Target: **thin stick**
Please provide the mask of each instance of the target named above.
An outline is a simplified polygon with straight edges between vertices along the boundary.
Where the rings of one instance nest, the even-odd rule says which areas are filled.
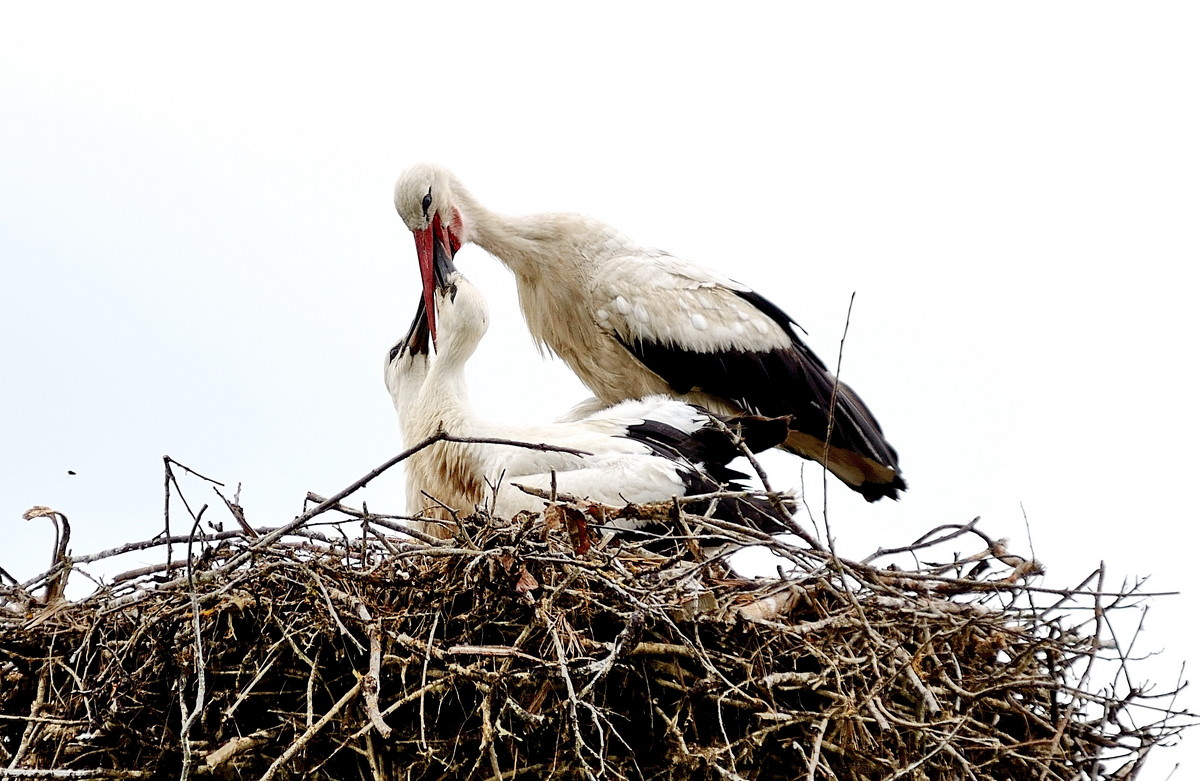
[[[829,721],[829,717],[823,717],[818,726],[817,734],[813,742],[813,745],[809,760],[807,774],[807,781],[814,781],[816,772],[821,756],[820,751]]]
[[[279,770],[285,765],[326,725],[355,697],[359,694],[363,683],[359,680],[316,722],[291,744],[286,751],[275,760],[264,774],[260,777],[259,781],[271,781]]]
[[[575,455],[589,455],[584,451],[541,444],[519,442],[505,439],[456,437],[441,431],[383,463],[327,499],[283,526],[261,537],[247,550],[231,559],[219,571],[227,571],[242,565],[258,550],[263,549],[282,537],[296,530],[317,516],[337,506],[341,501],[359,490],[396,465],[427,448],[439,442],[470,444],[498,444],[550,452],[562,452]]]
[[[829,408],[827,412],[827,428],[822,457],[822,513],[824,520],[828,544],[831,552],[835,549],[828,513],[828,463],[836,412],[840,390],[840,372],[842,364],[845,344],[847,337],[856,291],[852,291],[850,298],[844,323],[844,330],[840,341]]]

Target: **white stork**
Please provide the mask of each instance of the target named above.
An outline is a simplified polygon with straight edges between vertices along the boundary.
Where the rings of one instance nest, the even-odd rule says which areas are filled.
[[[610,226],[577,214],[550,214],[516,217],[499,215],[481,206],[451,173],[434,165],[419,165],[402,174],[395,187],[395,207],[415,236],[427,305],[432,294],[434,250],[439,245],[452,256],[463,244],[474,243],[500,259],[515,275],[520,305],[535,342],[562,357],[603,406],[652,394],[669,394],[724,415],[744,413],[790,417],[791,432],[783,448],[823,464],[842,481],[870,501],[896,497],[905,487],[896,455],[867,406],[846,384],[839,382],[794,331],[794,321],[778,307],[745,286],[702,267],[660,251],[643,248]]]
[[[468,401],[464,369],[488,326],[488,311],[483,295],[453,268],[441,247],[437,248],[438,278],[427,305],[424,297],[408,334],[389,351],[384,378],[397,410],[406,447],[413,447],[441,430],[464,439],[497,439],[571,449],[574,453],[537,450],[501,444],[439,442],[410,457],[406,463],[408,514],[448,521],[447,509],[469,513],[481,505],[506,518],[522,510],[541,511],[546,503],[516,486],[553,490],[610,505],[653,502],[720,490],[740,475],[724,465],[741,454],[737,445],[706,410],[662,396],[628,401],[578,420],[537,426],[504,425],[479,418]],[[791,530],[765,496],[720,500],[714,515],[748,524],[772,534]],[[745,416],[721,421],[729,428],[738,431],[748,447],[757,451],[777,445],[788,435],[785,420]],[[438,333],[436,357],[429,354],[431,331],[436,326]],[[436,534],[442,525],[431,522],[424,530]]]

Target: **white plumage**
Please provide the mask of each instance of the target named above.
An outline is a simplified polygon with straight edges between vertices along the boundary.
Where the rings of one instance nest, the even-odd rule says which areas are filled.
[[[536,343],[560,356],[599,399],[593,408],[656,394],[668,394],[722,414],[747,413],[790,417],[791,431],[784,448],[827,465],[831,472],[870,501],[898,495],[905,487],[895,454],[868,408],[850,388],[836,379],[800,339],[789,316],[766,299],[733,280],[667,253],[643,248],[608,225],[583,216],[557,213],[510,218],[487,210],[446,169],[422,164],[401,175],[395,188],[395,206],[416,239],[427,305],[431,305],[433,251],[437,246],[452,256],[465,243],[476,243],[502,261],[515,275],[521,309]]]
[[[739,452],[706,411],[663,396],[628,401],[577,420],[537,426],[513,426],[477,417],[469,403],[464,368],[489,325],[486,302],[478,290],[449,266],[431,298],[434,316],[426,318],[424,299],[408,335],[389,351],[384,377],[396,407],[406,447],[413,447],[441,430],[463,438],[509,440],[571,449],[577,453],[551,452],[508,445],[440,442],[410,457],[406,464],[409,515],[449,521],[450,510],[468,513],[481,505],[506,518],[522,510],[541,511],[546,502],[519,489],[518,485],[550,491],[553,483],[561,493],[612,505],[652,502],[719,489],[737,474],[724,467]],[[751,418],[730,422],[756,451],[779,443],[787,434],[783,421]],[[768,532],[787,530],[769,503],[759,497],[721,507]],[[430,329],[436,323],[438,334],[436,357],[429,354]]]

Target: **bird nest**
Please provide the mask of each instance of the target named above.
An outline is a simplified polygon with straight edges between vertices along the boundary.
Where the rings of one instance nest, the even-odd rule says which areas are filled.
[[[70,557],[61,543],[56,567],[33,581],[0,583],[0,768],[0,778],[617,779],[1114,779],[1135,777],[1149,749],[1170,741],[1192,717],[1174,708],[1176,687],[1158,696],[1130,684],[1125,641],[1113,637],[1114,613],[1145,600],[1136,587],[1106,590],[1101,569],[1078,587],[1058,590],[1032,585],[1038,564],[1013,555],[972,524],[939,527],[911,545],[850,562],[802,532],[799,542],[705,519],[701,508],[669,505],[605,509],[559,497],[542,515],[500,519],[481,513],[459,519],[449,540],[414,538],[401,518],[358,511],[338,503],[381,469],[328,500],[313,496],[306,512],[282,528],[251,528],[235,499],[225,499],[237,528],[224,530],[188,509],[189,534],[171,534],[171,507],[191,507],[179,492],[179,465],[167,458],[167,530],[154,539],[90,556]],[[684,543],[667,556],[597,534],[598,520],[624,513],[653,517],[686,532],[701,529],[772,550],[780,564],[778,578],[743,578]],[[107,578],[89,597],[64,599],[66,574],[83,575],[121,553],[157,551],[158,564]],[[30,512],[66,524],[63,516],[45,508]],[[978,550],[972,555],[937,554],[955,547]]]

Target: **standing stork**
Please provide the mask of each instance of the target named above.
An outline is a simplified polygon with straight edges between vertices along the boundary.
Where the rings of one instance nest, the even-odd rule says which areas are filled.
[[[549,445],[557,450],[541,450],[491,442],[438,442],[411,456],[406,463],[408,514],[447,521],[452,511],[472,512],[477,506],[489,506],[494,514],[508,518],[522,510],[541,511],[546,503],[518,486],[552,490],[606,504],[646,503],[719,491],[743,476],[725,466],[742,453],[730,432],[737,431],[748,448],[757,451],[777,445],[787,437],[786,420],[747,416],[722,420],[697,407],[663,396],[628,401],[578,420],[537,426],[504,425],[478,417],[469,403],[464,369],[489,325],[485,298],[452,265],[447,254],[437,247],[434,286],[428,301],[423,297],[408,334],[389,350],[384,378],[396,408],[406,447],[415,446],[441,430],[457,437]],[[719,499],[714,510],[716,517],[746,523],[770,534],[791,531],[786,519],[764,495]],[[438,329],[437,356],[430,356],[431,331]],[[441,524],[429,523],[425,530],[437,534]]]
[[[868,501],[893,498],[906,488],[896,455],[867,406],[846,384],[840,382],[800,339],[789,316],[765,298],[737,282],[665,252],[643,248],[607,224],[576,214],[543,214],[519,217],[503,216],[484,208],[449,171],[433,165],[417,165],[399,177],[395,190],[395,207],[415,237],[426,304],[432,307],[434,250],[455,254],[463,244],[474,243],[495,256],[514,273],[521,310],[539,349],[547,347],[564,360],[604,406],[653,394],[669,394],[721,414],[745,413],[789,417],[791,431],[782,447],[821,464]]]

